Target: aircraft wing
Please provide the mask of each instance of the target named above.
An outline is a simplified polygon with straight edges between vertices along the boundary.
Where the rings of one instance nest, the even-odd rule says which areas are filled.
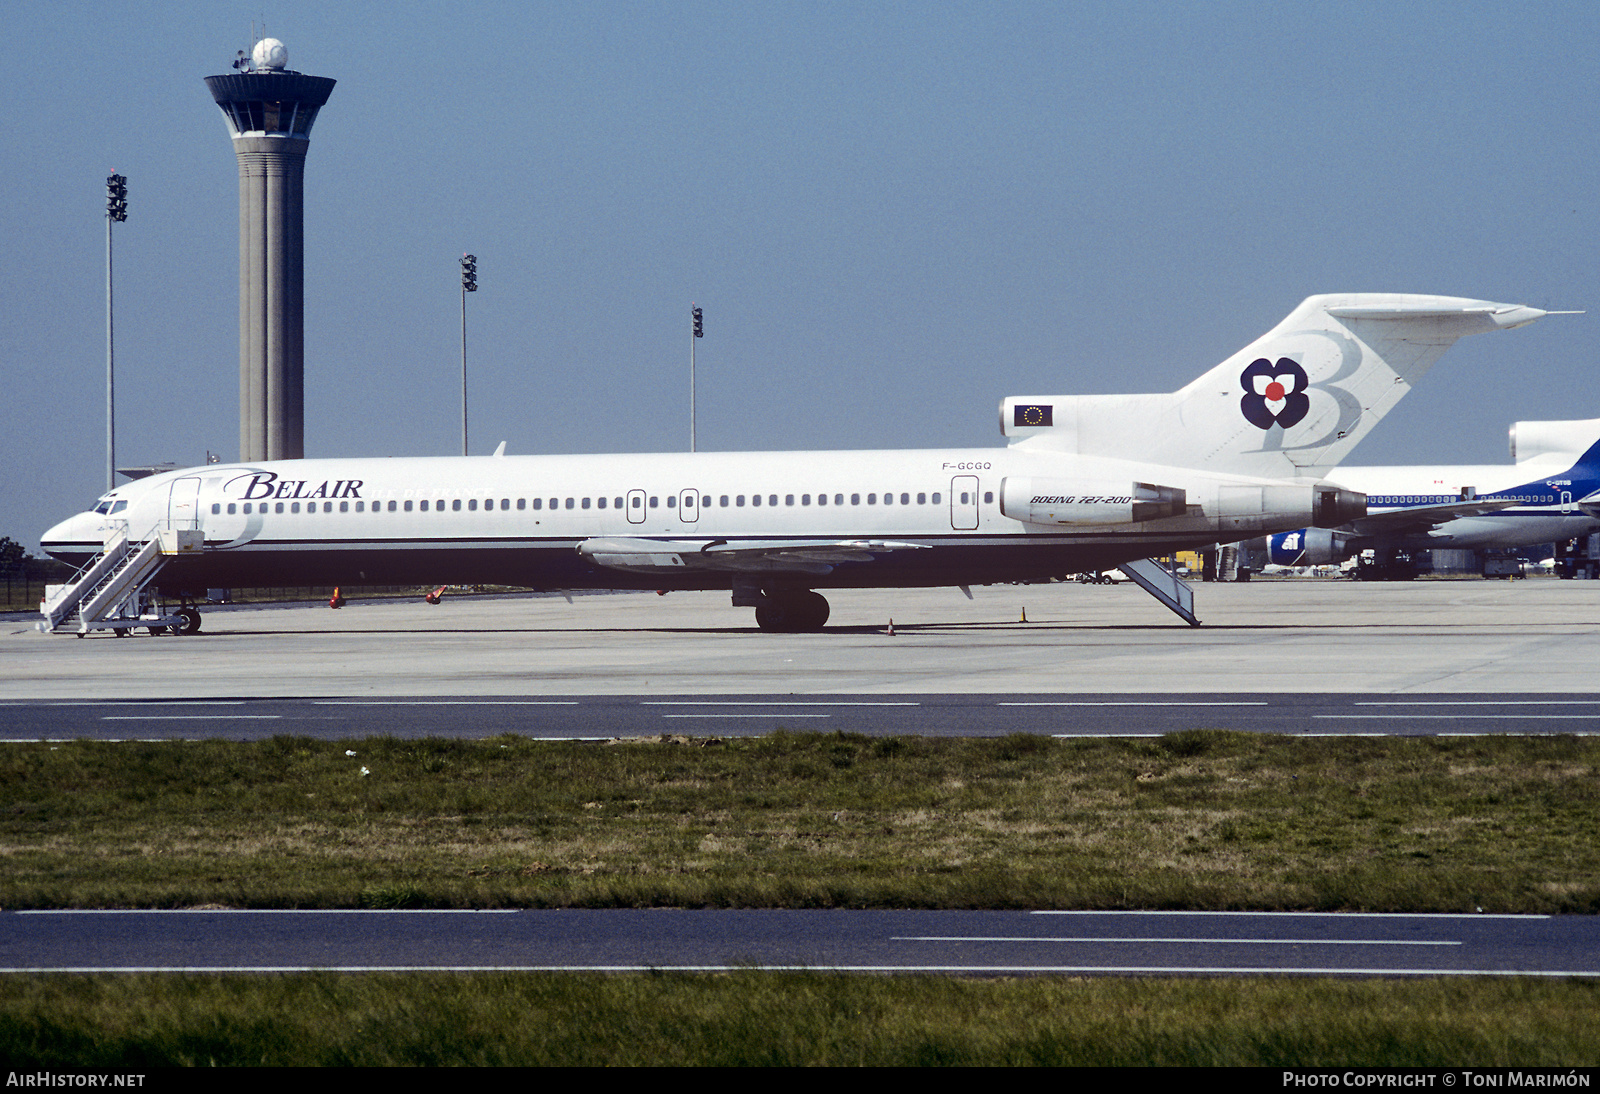
[[[1351,523],[1350,527],[1359,535],[1399,535],[1423,533],[1457,518],[1483,515],[1516,506],[1517,502],[1505,499],[1474,499],[1427,506],[1412,506],[1385,512],[1371,513]]]
[[[742,540],[735,544],[718,539],[693,541],[606,537],[583,540],[577,546],[578,553],[602,567],[637,573],[649,573],[667,569],[687,569],[741,572],[828,574],[841,562],[870,562],[880,555],[897,551],[927,549],[925,544],[884,540]]]

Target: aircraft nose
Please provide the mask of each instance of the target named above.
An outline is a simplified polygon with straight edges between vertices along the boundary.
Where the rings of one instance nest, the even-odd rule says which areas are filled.
[[[61,559],[82,554],[87,550],[91,553],[100,549],[100,539],[97,514],[91,513],[80,513],[53,526],[44,532],[40,538],[42,550],[53,558]]]

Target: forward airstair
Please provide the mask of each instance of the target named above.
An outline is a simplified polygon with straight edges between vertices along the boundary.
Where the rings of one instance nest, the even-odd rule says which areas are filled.
[[[53,633],[76,632],[80,637],[94,630],[113,630],[120,636],[137,627],[148,627],[152,633],[190,634],[198,630],[199,614],[187,608],[167,612],[145,592],[171,556],[202,551],[203,532],[196,529],[179,529],[158,525],[140,538],[131,537],[125,525],[110,536],[103,549],[65,584],[48,586],[40,609],[45,618],[39,628]]]

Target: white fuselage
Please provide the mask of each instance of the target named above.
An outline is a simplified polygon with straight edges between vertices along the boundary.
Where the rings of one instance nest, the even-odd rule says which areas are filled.
[[[544,588],[729,587],[734,574],[761,573],[765,582],[809,587],[961,584],[1041,579],[1163,553],[1233,533],[1260,534],[1309,520],[1313,486],[1057,453],[1009,449],[308,460],[192,468],[126,484],[102,499],[101,512],[81,513],[44,534],[45,550],[68,561],[92,556],[112,527],[140,537],[161,524],[202,529],[205,552],[173,561],[161,581],[197,587],[272,584],[502,583]],[[579,553],[580,544],[620,538],[668,546],[684,555],[713,545],[725,562],[643,572],[605,565]],[[1112,515],[1137,483],[1155,483],[1188,499],[1175,514],[1140,522]],[[1094,501],[1081,515],[1031,512],[1025,522],[1004,512],[1006,479],[1049,494],[1043,501]],[[834,558],[859,544],[870,558]]]

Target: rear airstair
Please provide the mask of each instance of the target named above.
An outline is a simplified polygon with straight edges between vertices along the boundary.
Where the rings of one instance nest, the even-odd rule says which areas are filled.
[[[202,551],[203,532],[193,529],[178,529],[157,525],[142,537],[131,537],[125,525],[108,538],[101,553],[95,556],[65,584],[48,586],[40,609],[45,618],[40,628],[53,633],[76,632],[80,637],[94,630],[113,630],[120,636],[137,627],[147,627],[153,633],[188,634],[198,630],[199,614],[188,608],[167,613],[145,591],[171,556]]]

